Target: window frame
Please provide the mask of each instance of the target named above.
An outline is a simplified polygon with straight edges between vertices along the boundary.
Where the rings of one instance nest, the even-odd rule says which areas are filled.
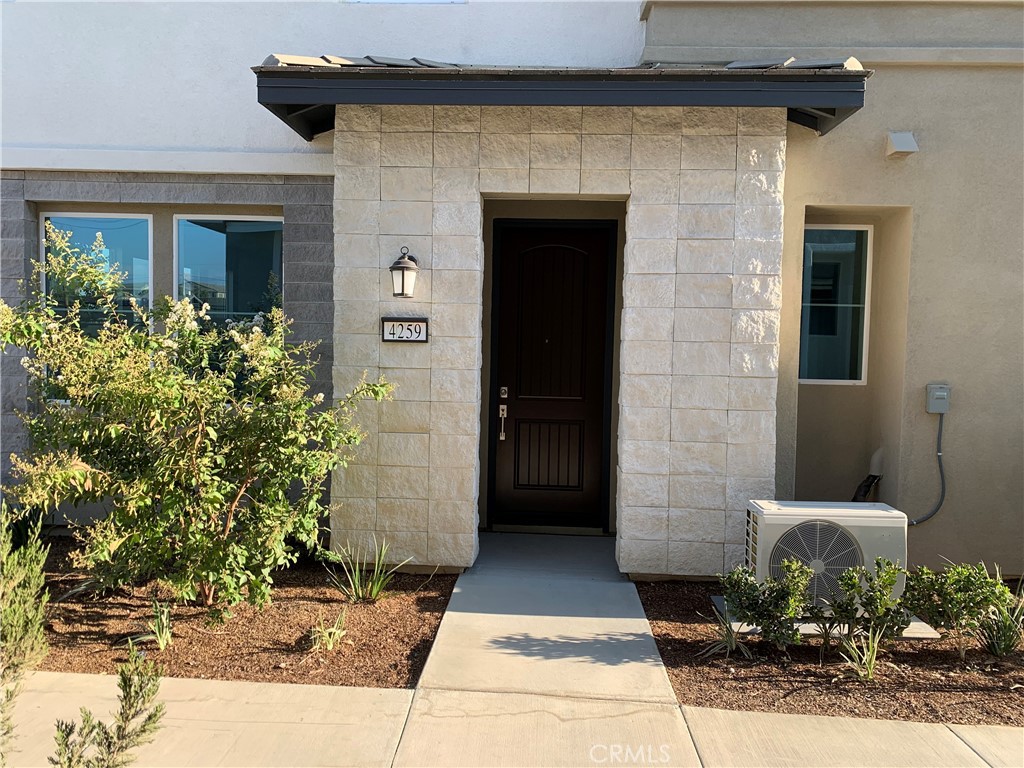
[[[154,304],[154,215],[150,213],[116,212],[97,213],[86,211],[39,211],[38,216],[39,234],[41,274],[41,288],[45,296],[46,290],[46,272],[45,268],[46,246],[45,224],[47,220],[56,217],[74,217],[104,219],[143,219],[147,221],[148,235],[147,239],[148,283],[149,287],[148,310],[152,311]]]
[[[231,213],[216,214],[198,213],[194,214],[184,213],[172,215],[172,279],[171,294],[174,301],[180,301],[182,297],[178,297],[179,279],[179,220],[232,221],[256,221],[279,222],[282,226],[282,236],[284,227],[284,216],[231,214]],[[282,307],[284,303],[283,295],[284,273],[284,250],[282,237],[281,279],[282,291]]]
[[[851,386],[866,386],[868,382],[868,372],[871,308],[874,238],[874,224],[816,224],[804,223],[801,247],[801,277],[800,320],[798,338],[799,343],[798,354],[798,383],[802,385]],[[864,282],[864,322],[862,330],[862,355],[861,375],[859,379],[820,379],[799,377],[799,370],[805,336],[803,315],[804,303],[804,258],[806,246],[806,234],[808,230],[862,231],[866,233],[865,255],[866,259]]]

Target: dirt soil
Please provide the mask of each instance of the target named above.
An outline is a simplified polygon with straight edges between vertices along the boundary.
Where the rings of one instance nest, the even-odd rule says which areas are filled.
[[[678,700],[683,705],[725,709],[967,724],[995,724],[1024,726],[1024,652],[1019,651],[1009,657],[995,659],[979,649],[968,651],[967,664],[962,663],[952,641],[898,641],[881,658],[875,681],[869,683],[843,677],[843,659],[833,650],[823,666],[819,664],[820,645],[816,637],[791,650],[791,661],[763,643],[752,642],[753,661],[739,655],[702,658],[696,656],[716,637],[717,625],[706,618],[715,615],[710,596],[721,592],[714,584],[683,582],[637,583],[639,593]]]
[[[231,609],[234,616],[221,625],[210,625],[205,608],[174,603],[172,610],[173,644],[161,652],[154,643],[146,643],[148,657],[160,663],[166,676],[285,683],[401,688],[415,687],[457,579],[451,575],[396,575],[384,598],[373,604],[347,604],[339,591],[329,584],[325,570],[320,564],[304,564],[276,573],[272,604],[261,610],[242,604]],[[115,645],[126,636],[146,632],[146,624],[151,621],[153,588],[146,586],[105,597],[77,597],[48,605],[46,634],[50,650],[40,669],[65,672],[114,673],[116,665],[126,659],[126,648]],[[47,566],[47,584],[53,600],[82,580],[69,566],[70,538],[54,538]],[[328,626],[346,609],[345,640],[332,651],[310,652],[310,630],[322,617]],[[161,592],[161,599],[170,599],[169,592]]]

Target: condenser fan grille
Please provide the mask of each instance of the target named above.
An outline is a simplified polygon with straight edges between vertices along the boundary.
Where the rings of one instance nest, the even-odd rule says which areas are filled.
[[[845,569],[863,565],[863,557],[859,546],[851,534],[841,526],[825,521],[805,521],[787,530],[777,541],[772,551],[769,563],[771,576],[777,578],[782,575],[781,565],[784,560],[797,560],[807,565],[815,572],[808,589],[815,604],[821,605],[834,594],[841,594],[837,578]]]

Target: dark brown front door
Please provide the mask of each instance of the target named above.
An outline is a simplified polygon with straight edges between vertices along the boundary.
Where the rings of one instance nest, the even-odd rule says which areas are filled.
[[[495,220],[493,235],[495,272],[492,333],[489,523],[500,525],[558,526],[608,529],[608,403],[612,269],[617,237],[616,222]]]

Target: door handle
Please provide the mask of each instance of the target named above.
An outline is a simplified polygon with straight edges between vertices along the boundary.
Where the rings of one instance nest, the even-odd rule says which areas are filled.
[[[499,405],[499,409],[500,429],[498,439],[503,442],[506,439],[505,430],[505,420],[507,417],[507,405]]]

